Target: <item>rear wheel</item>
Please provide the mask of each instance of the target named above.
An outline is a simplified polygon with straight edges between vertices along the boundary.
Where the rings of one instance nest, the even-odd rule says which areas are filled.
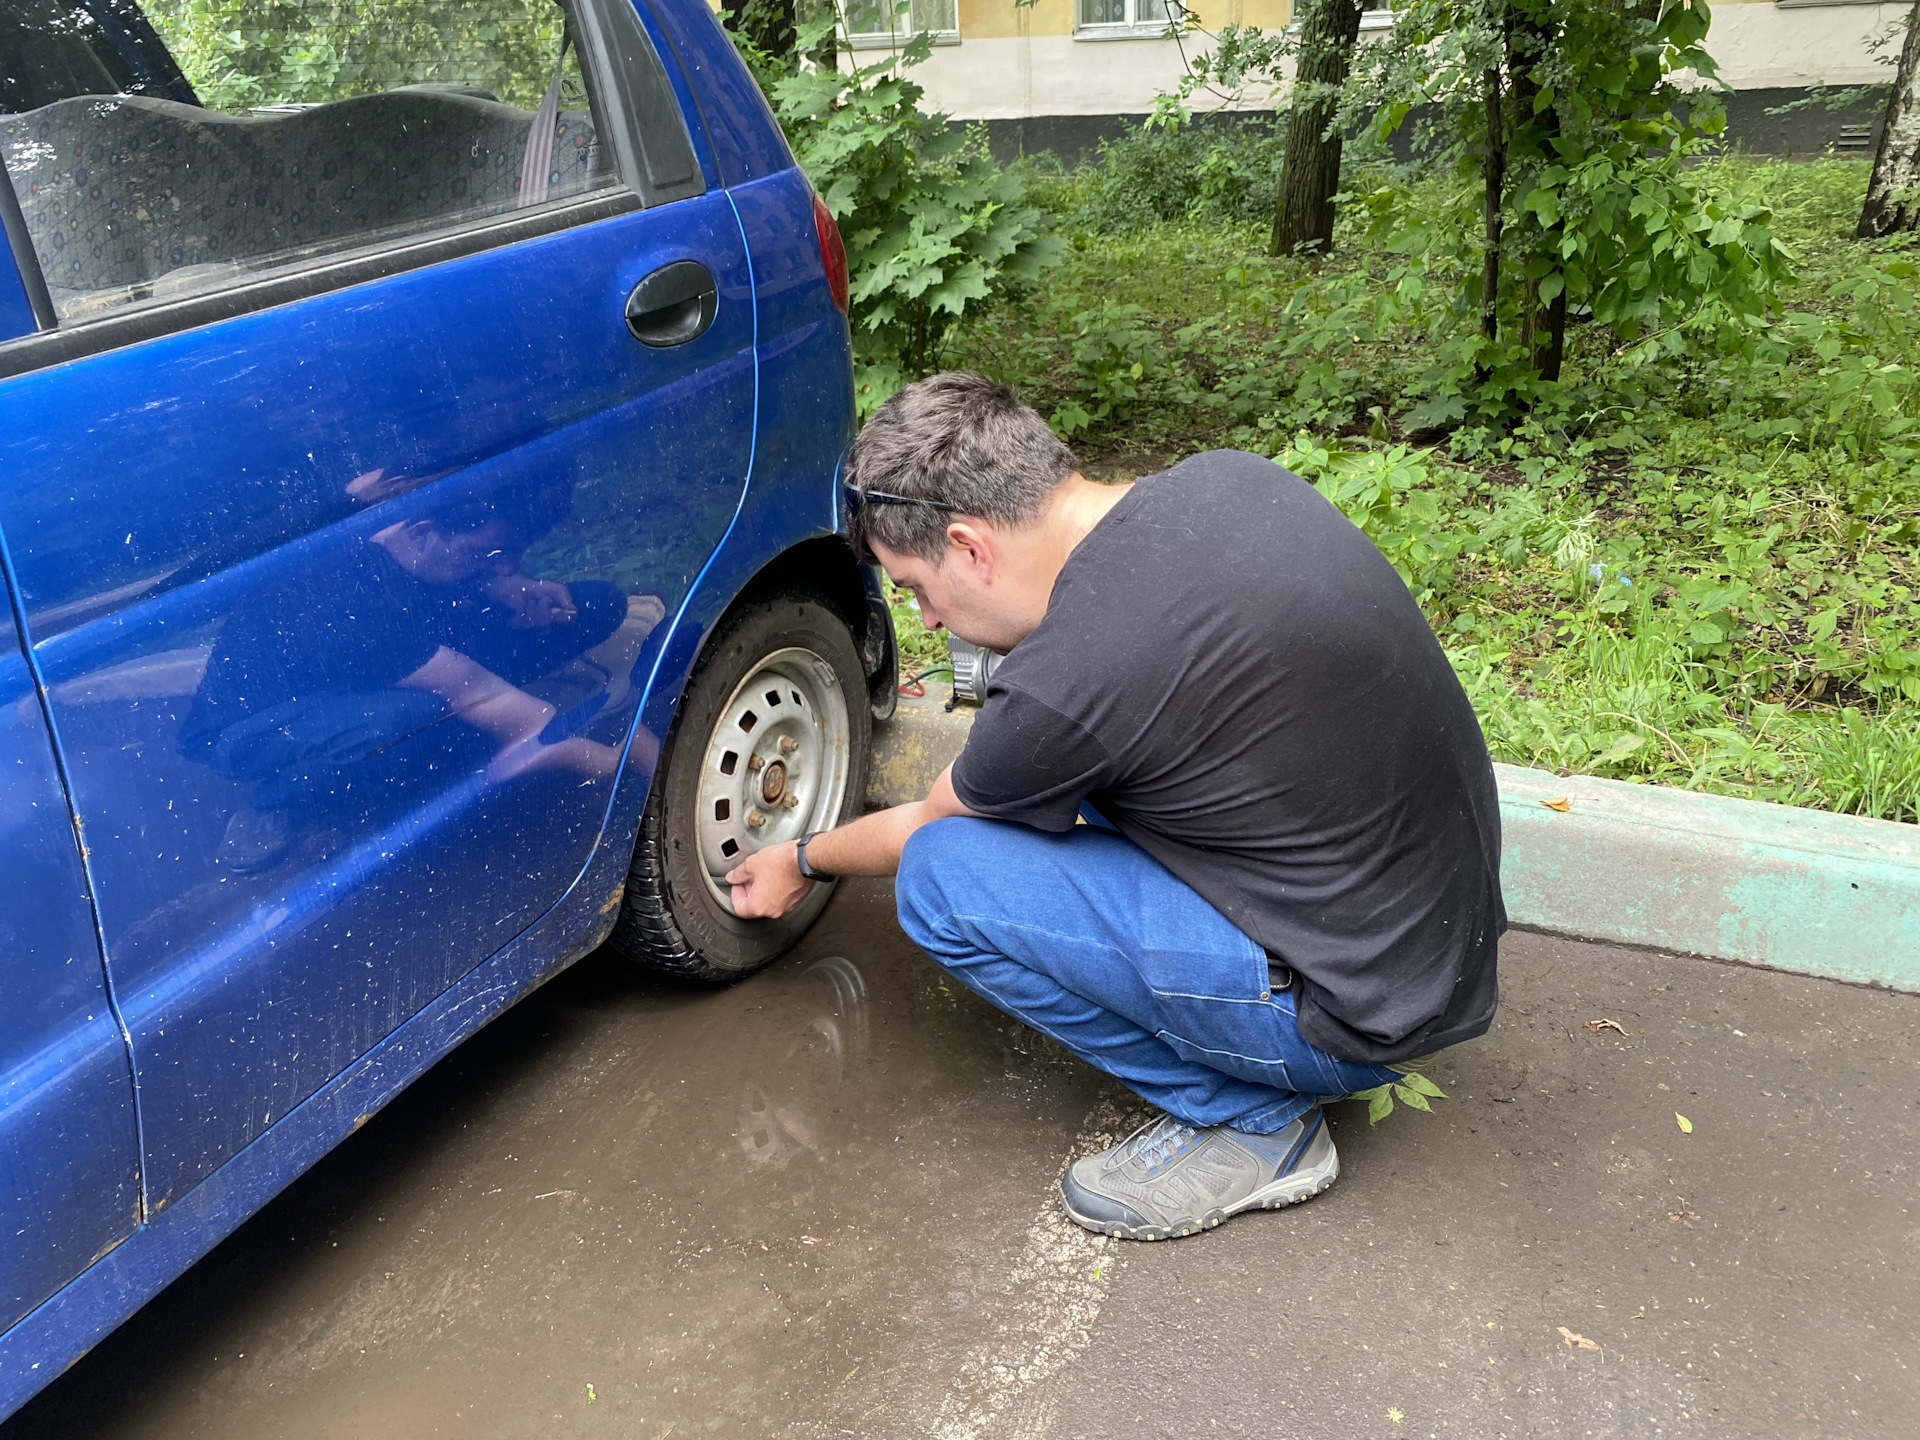
[[[794,593],[748,605],[725,620],[695,670],[652,786],[613,944],[636,962],[672,974],[715,982],[735,980],[762,967],[796,943],[828,901],[832,886],[818,883],[801,905],[778,921],[735,917],[724,874],[761,847],[834,826],[856,815],[865,790],[871,714],[858,651],[845,621],[818,595]]]

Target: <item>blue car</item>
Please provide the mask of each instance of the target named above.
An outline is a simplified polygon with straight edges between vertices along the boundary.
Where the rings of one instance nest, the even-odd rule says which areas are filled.
[[[728,981],[761,967],[797,940],[828,896],[780,922],[738,920],[721,877],[754,847],[839,823],[860,805],[872,719],[891,709],[897,660],[878,580],[847,544],[835,477],[854,424],[844,248],[705,0],[11,0],[0,14],[0,220],[0,565],[0,977],[0,1417],[12,1412],[461,1040],[594,946],[696,981]]]

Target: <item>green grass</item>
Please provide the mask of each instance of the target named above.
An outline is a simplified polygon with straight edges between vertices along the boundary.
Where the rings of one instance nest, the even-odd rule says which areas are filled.
[[[1029,291],[967,321],[943,361],[999,375],[1070,434],[1089,475],[1127,479],[1202,449],[1234,445],[1283,458],[1339,502],[1401,569],[1474,699],[1496,758],[1562,771],[1643,780],[1907,821],[1920,819],[1920,433],[1920,319],[1897,246],[1864,246],[1849,238],[1867,176],[1864,164],[1717,161],[1714,179],[1764,196],[1797,270],[1783,307],[1798,314],[1744,353],[1688,353],[1626,370],[1590,326],[1571,335],[1567,406],[1511,433],[1404,434],[1401,423],[1422,345],[1407,329],[1359,333],[1318,358],[1284,353],[1291,333],[1343,331],[1333,280],[1393,260],[1347,234],[1322,263],[1265,258],[1261,228],[1185,199],[1188,214],[1137,214],[1131,229],[1100,208],[1125,153],[1115,151],[1102,174],[1052,179],[1038,186],[1069,240],[1069,258]],[[942,647],[897,606],[909,670],[943,659]],[[1403,203],[1437,203],[1442,181],[1407,181]]]

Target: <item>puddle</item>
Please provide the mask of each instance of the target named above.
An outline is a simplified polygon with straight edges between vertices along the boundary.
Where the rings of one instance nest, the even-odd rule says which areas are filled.
[[[1035,1248],[1030,1227],[1100,1090],[1096,1076],[947,980],[896,930],[886,885],[848,884],[802,946],[764,974],[726,991],[694,990],[640,976],[605,955],[590,957],[459,1050],[0,1431],[0,1440],[46,1435],[331,1440],[434,1436],[914,1433],[1019,1300],[1009,1288]]]

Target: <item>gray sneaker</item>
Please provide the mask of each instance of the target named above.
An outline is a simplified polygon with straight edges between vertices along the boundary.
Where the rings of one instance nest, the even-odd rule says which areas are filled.
[[[1195,1234],[1247,1209],[1278,1209],[1322,1193],[1338,1177],[1338,1157],[1318,1105],[1278,1133],[1261,1135],[1218,1126],[1198,1131],[1164,1115],[1110,1150],[1076,1161],[1061,1181],[1062,1202],[1069,1216],[1084,1228],[1123,1238],[1148,1241]]]

